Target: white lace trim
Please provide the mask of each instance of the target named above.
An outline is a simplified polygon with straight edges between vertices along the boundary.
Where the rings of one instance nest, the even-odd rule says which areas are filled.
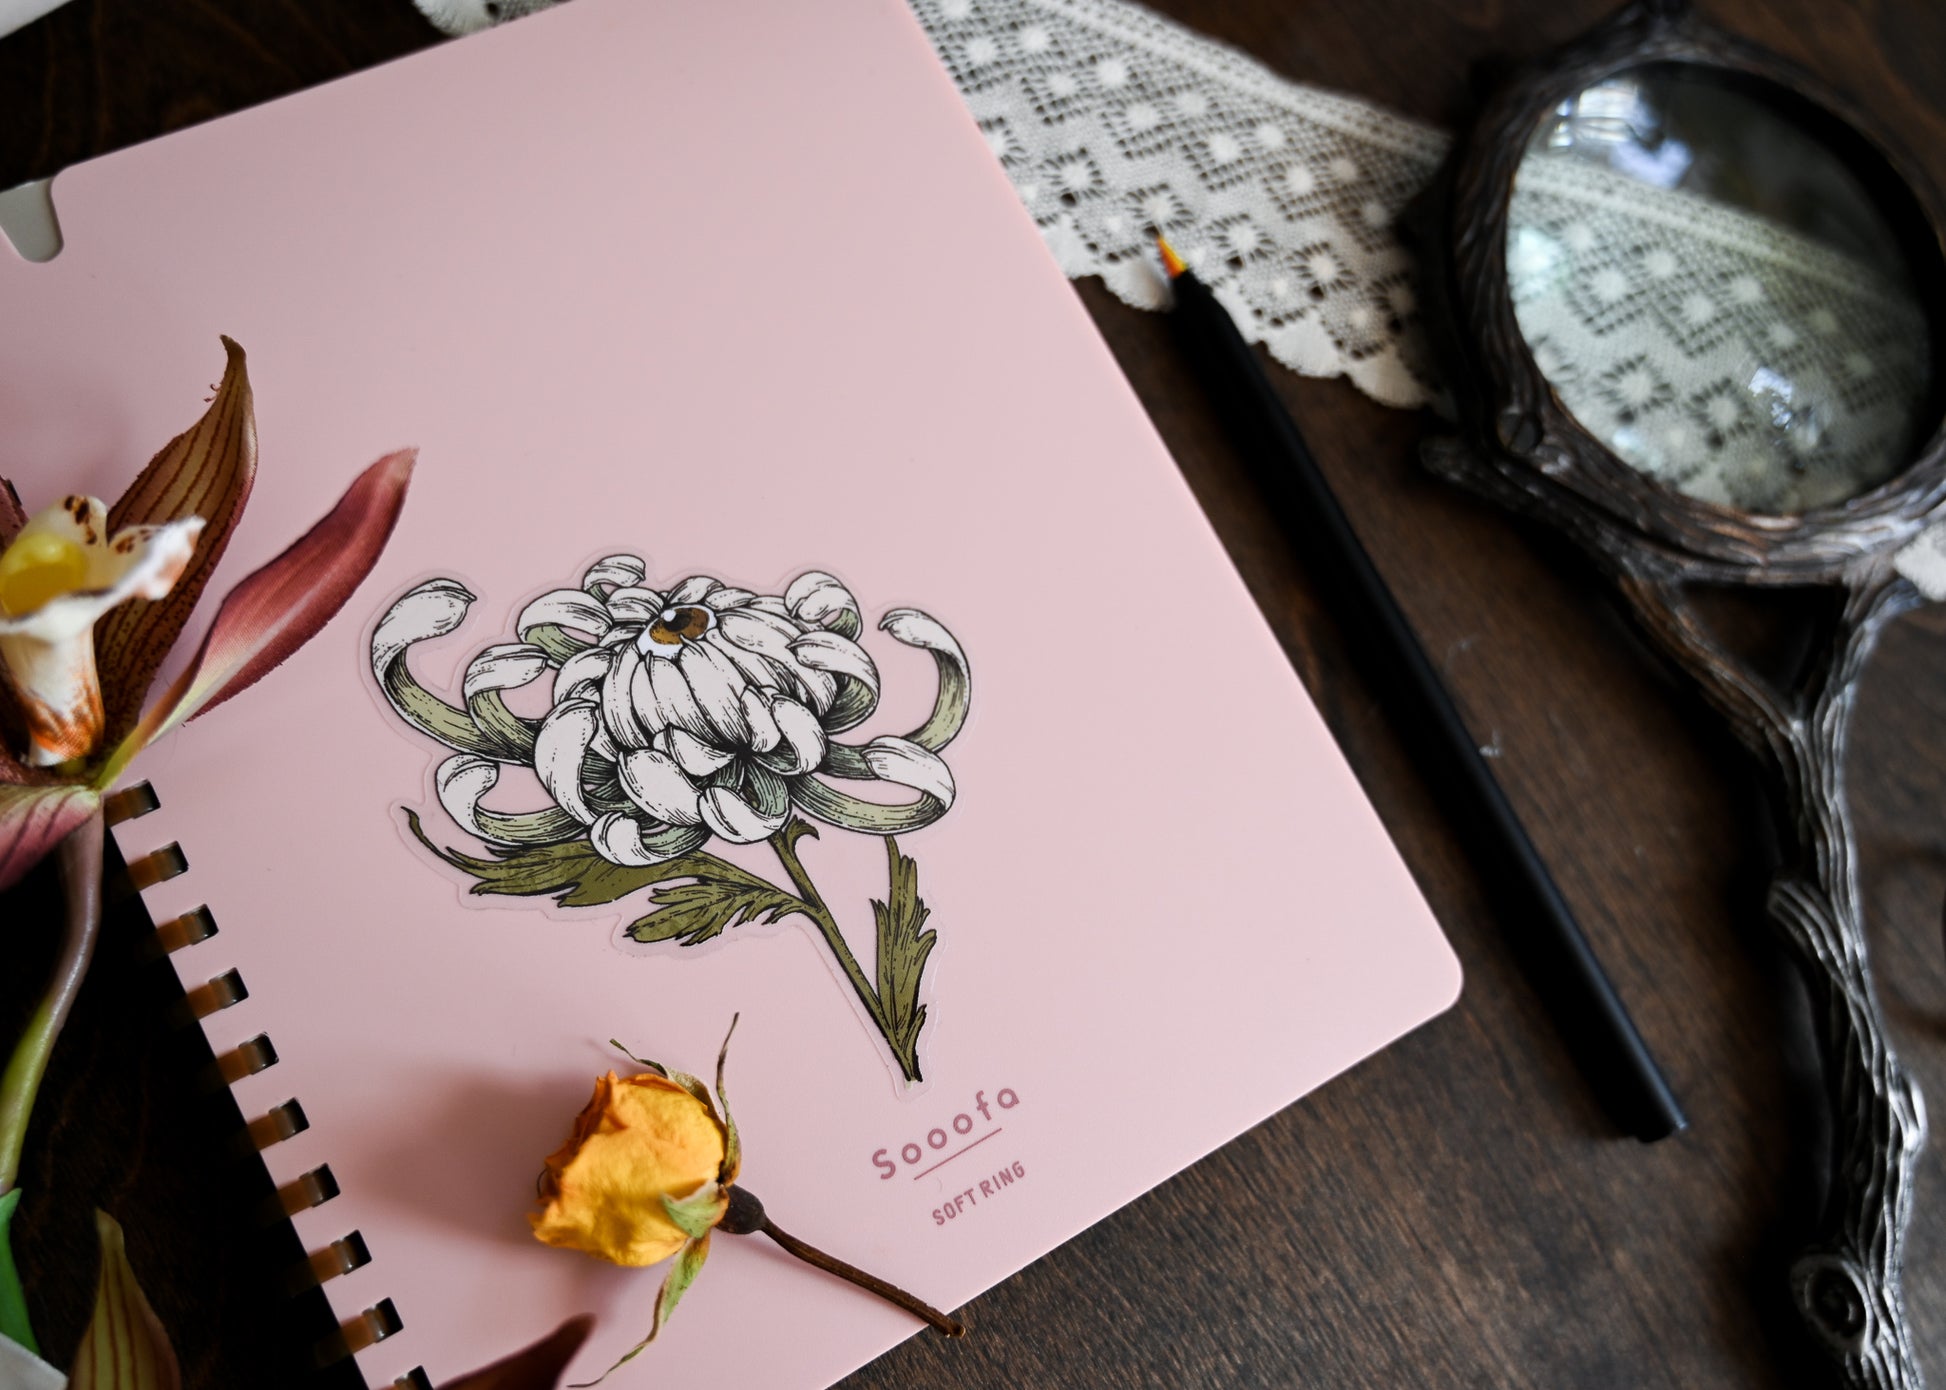
[[[1069,277],[1097,276],[1125,303],[1153,310],[1166,299],[1150,238],[1161,229],[1231,311],[1245,335],[1295,371],[1346,379],[1377,401],[1402,408],[1439,403],[1440,390],[1423,337],[1411,261],[1394,234],[1394,218],[1431,178],[1450,143],[1442,132],[1385,110],[1280,77],[1253,60],[1123,0],[908,0],[1012,182]],[[1888,344],[1924,327],[1873,270],[1751,216],[1592,170],[1554,168],[1521,186],[1526,221],[1552,235],[1568,273],[1526,283],[1519,314],[1572,410],[1646,469],[1695,494],[1756,509],[1787,510],[1838,497],[1876,479],[1911,384]],[[434,22],[457,33],[546,6],[549,0],[417,0]],[[1946,528],[1901,555],[1900,566],[1931,598],[1946,597]],[[1778,415],[1789,403],[1752,377],[1752,365],[1777,363],[1820,396],[1819,418]],[[1794,463],[1781,485],[1772,477],[1781,451]],[[1701,461],[1677,461],[1700,437],[1707,445]],[[1680,274],[1644,272],[1673,258]],[[1699,294],[1716,306],[1702,327]]]
[[[1423,405],[1435,392],[1420,334],[1409,259],[1390,232],[1394,216],[1435,170],[1448,141],[1430,128],[1366,105],[1279,78],[1257,63],[1133,6],[1108,0],[913,0],[913,8],[1066,273],[1096,276],[1132,306],[1155,309],[1163,300],[1151,237],[1160,228],[1236,316],[1247,337],[1264,344],[1280,362],[1312,376],[1346,376],[1375,399],[1398,406]]]

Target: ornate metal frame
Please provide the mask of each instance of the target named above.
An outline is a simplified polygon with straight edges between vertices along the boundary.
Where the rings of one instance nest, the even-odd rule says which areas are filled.
[[[1769,914],[1801,968],[1812,997],[1832,1121],[1829,1184],[1817,1240],[1791,1267],[1792,1301],[1849,1386],[1914,1390],[1922,1384],[1901,1295],[1902,1256],[1925,1120],[1921,1098],[1891,1049],[1870,978],[1843,766],[1857,679],[1884,624],[1922,600],[1892,568],[1892,556],[1946,506],[1946,377],[1935,363],[1931,418],[1940,421],[1906,469],[1863,496],[1793,516],[1761,516],[1681,495],[1621,461],[1573,418],[1546,381],[1516,322],[1504,256],[1514,178],[1532,132],[1562,102],[1604,78],[1651,64],[1699,64],[1752,89],[1832,147],[1879,202],[1914,269],[1936,353],[1946,349],[1946,265],[1938,198],[1848,102],[1794,66],[1706,23],[1679,0],[1637,0],[1580,40],[1516,72],[1491,99],[1453,153],[1441,182],[1442,236],[1427,265],[1430,292],[1445,303],[1444,328],[1465,437],[1429,442],[1424,460],[1435,472],[1571,534],[1608,574],[1651,643],[1694,684],[1765,767],[1782,856],[1768,899]],[[1829,588],[1842,600],[1801,682],[1781,689],[1736,659],[1701,622],[1684,587],[1695,583]]]

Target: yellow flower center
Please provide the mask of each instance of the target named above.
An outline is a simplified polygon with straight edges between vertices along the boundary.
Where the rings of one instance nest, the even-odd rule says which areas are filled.
[[[651,625],[647,633],[654,643],[666,646],[678,646],[685,639],[693,641],[702,639],[714,624],[714,615],[709,609],[699,606],[682,606],[665,609]]]
[[[45,531],[21,535],[0,557],[0,613],[16,617],[33,613],[50,601],[82,587],[88,575],[88,558],[82,546],[71,540]]]

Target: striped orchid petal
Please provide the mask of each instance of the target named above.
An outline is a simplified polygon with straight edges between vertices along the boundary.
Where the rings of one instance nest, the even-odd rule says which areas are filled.
[[[99,795],[90,787],[70,784],[30,785],[0,781],[0,891],[12,885],[100,807]]]
[[[101,1266],[93,1314],[73,1358],[68,1384],[70,1390],[178,1390],[182,1383],[180,1368],[162,1325],[140,1287],[127,1256],[121,1228],[109,1215],[97,1210],[96,1222],[101,1251]]]
[[[376,562],[395,525],[404,500],[416,451],[408,450],[388,455],[364,470],[333,509],[287,550],[247,577],[226,595],[192,663],[110,756],[97,784],[109,785],[139,749],[170,728],[225,701],[261,679],[303,645],[335,615]]]
[[[205,524],[192,559],[165,600],[114,611],[97,628],[95,643],[106,717],[103,743],[117,744],[136,723],[149,688],[201,596],[248,501],[258,463],[253,399],[243,349],[225,336],[226,368],[214,396],[199,421],[161,450],[111,508],[106,521],[111,532],[138,526],[159,526],[195,517]]]
[[[947,746],[961,731],[970,708],[970,668],[960,644],[941,623],[914,608],[888,611],[878,626],[899,642],[930,652],[935,658],[939,682],[934,709],[927,722],[908,736],[913,742],[935,752]]]
[[[10,544],[27,522],[28,516],[13,485],[6,479],[0,477],[0,548]]]

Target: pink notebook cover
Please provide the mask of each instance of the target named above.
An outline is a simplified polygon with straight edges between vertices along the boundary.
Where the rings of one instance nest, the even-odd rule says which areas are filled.
[[[589,1310],[601,1320],[576,1377],[595,1375],[646,1331],[659,1277],[536,1244],[526,1224],[535,1175],[623,1040],[638,1052],[706,1073],[733,1012],[742,1012],[728,1073],[752,1188],[794,1232],[953,1308],[1450,1004],[1459,970],[1415,886],[1172,463],[911,19],[894,0],[808,5],[772,0],[581,0],[558,11],[64,172],[53,185],[67,247],[43,266],[0,255],[0,465],[34,509],[74,489],[113,497],[154,449],[198,414],[227,332],[249,350],[263,458],[255,495],[211,594],[289,543],[371,459],[404,444],[422,449],[405,516],[380,567],[323,635],[260,685],[144,756],[162,807],[117,832],[130,856],[179,842],[190,870],[147,894],[157,920],[207,904],[221,934],[174,957],[190,985],[237,968],[250,996],[205,1023],[218,1052],[266,1032],[282,1060],[236,1086],[246,1116],[298,1097],[311,1127],[264,1155],[280,1183],[328,1162],[341,1194],[295,1219],[310,1249],[359,1230],[373,1260],[326,1287],[344,1318],[391,1297],[404,1328],[358,1356],[375,1387],[422,1365],[436,1383]],[[684,576],[721,580],[683,621],[728,633],[753,612],[815,628],[794,577],[823,570],[856,597],[881,700],[856,729],[824,710],[829,743],[894,749],[907,782],[826,781],[868,799],[907,804],[949,769],[951,809],[901,836],[938,938],[924,975],[923,1084],[910,1084],[804,916],[737,925],[702,947],[625,941],[647,892],[595,909],[477,895],[403,829],[411,806],[439,845],[483,854],[435,797],[434,772],[451,755],[379,699],[367,654],[378,621],[415,584],[446,577],[478,597],[457,633],[411,648],[407,665],[432,694],[457,703],[470,657],[515,637],[522,608],[614,554],[642,560],[639,587],[674,605]],[[611,1384],[824,1386],[916,1330],[911,1319],[750,1239],[724,1238],[664,1336]],[[827,825],[801,856],[868,973],[889,859],[877,834]],[[878,625],[891,610],[920,610],[964,652],[971,690],[958,735],[927,758],[901,748],[934,711],[942,663]],[[512,767],[485,806],[532,811],[548,792]],[[766,844],[708,844],[768,880],[786,882]],[[547,680],[507,698],[519,713],[548,711]]]

